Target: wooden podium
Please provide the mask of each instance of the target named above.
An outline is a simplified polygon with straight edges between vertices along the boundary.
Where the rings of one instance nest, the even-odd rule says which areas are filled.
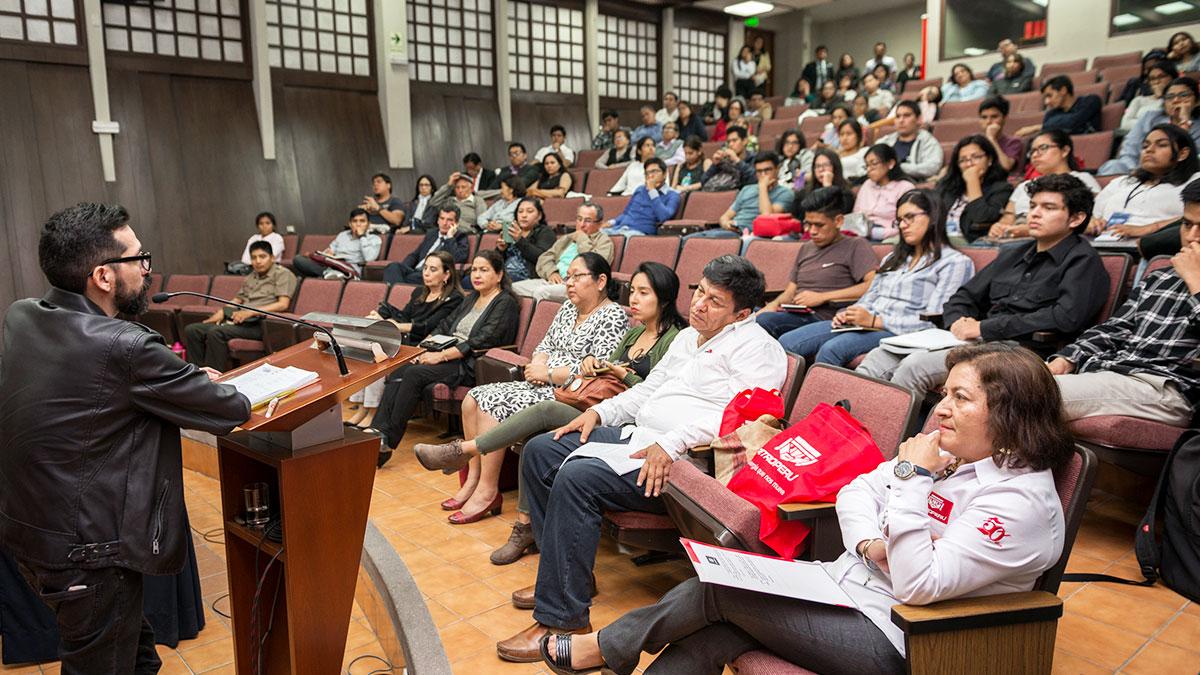
[[[425,350],[404,346],[396,356],[378,364],[347,359],[349,375],[341,376],[334,355],[315,349],[309,340],[227,373],[223,380],[267,363],[281,367],[291,366],[317,372],[320,379],[282,400],[271,418],[264,417],[265,407],[255,411],[239,431],[217,440],[230,602],[237,673],[253,674],[261,658],[266,673],[337,673],[341,670],[380,444],[379,438],[342,426],[341,403],[352,394]],[[259,481],[269,485],[271,514],[282,523],[282,544],[265,537],[263,528],[249,528],[240,522],[245,507],[243,486]]]

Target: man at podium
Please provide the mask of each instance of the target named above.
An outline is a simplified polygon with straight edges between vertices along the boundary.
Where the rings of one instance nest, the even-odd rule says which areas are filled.
[[[160,667],[151,630],[143,615],[143,574],[172,575],[181,569],[190,532],[184,523],[180,426],[224,435],[249,418],[250,402],[232,387],[210,381],[218,373],[183,362],[165,344],[162,337],[141,325],[116,318],[118,313],[133,316],[146,309],[151,257],[141,246],[124,207],[81,203],[53,215],[45,225],[39,240],[39,263],[51,287],[43,298],[19,300],[9,308],[4,323],[4,349],[0,382],[0,546],[16,558],[22,574],[55,615],[61,637],[62,673],[154,673]]]

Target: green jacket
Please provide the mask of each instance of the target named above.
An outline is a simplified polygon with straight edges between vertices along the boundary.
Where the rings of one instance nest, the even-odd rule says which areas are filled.
[[[659,338],[649,351],[649,355],[652,368],[658,364],[679,332],[679,328],[672,326]],[[640,325],[629,330],[615,348],[609,358],[610,363],[621,359],[627,349],[635,343],[645,330],[644,326]],[[641,382],[642,378],[634,372],[632,368],[627,368],[627,374],[623,380],[624,384],[631,387],[636,384]]]

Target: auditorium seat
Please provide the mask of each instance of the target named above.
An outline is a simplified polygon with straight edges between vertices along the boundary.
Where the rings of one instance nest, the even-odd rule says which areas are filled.
[[[298,253],[304,255],[324,250],[330,246],[336,235],[326,235],[306,234],[301,239],[298,248]]]
[[[175,296],[162,303],[151,303],[147,310],[137,318],[138,322],[159,333],[169,346],[181,339],[176,329],[176,312],[182,307],[195,304],[202,300],[191,296]],[[206,275],[172,274],[167,278],[163,291],[168,292],[177,292],[184,291],[208,293],[211,278]]]
[[[825,125],[829,123],[832,118],[828,115],[820,115],[822,116],[808,117],[801,121],[799,131],[804,136],[805,142],[805,147],[809,147],[813,145],[816,140],[820,138],[821,133],[824,131]]]
[[[799,104],[797,105],[780,107],[774,110],[773,120],[788,120],[792,126],[786,128],[791,128],[798,124],[799,115],[809,108],[806,104]]]
[[[1121,120],[1126,108],[1126,104],[1122,101],[1118,101],[1113,103],[1109,103],[1103,106],[1101,114],[1101,131],[1114,131],[1119,128]]]
[[[882,262],[884,258],[894,250],[894,245],[890,244],[874,243],[871,246],[879,261]]]
[[[758,269],[763,273],[768,294],[776,294],[784,289],[791,280],[802,245],[800,241],[784,241],[752,240],[747,249],[745,257]]]
[[[682,315],[686,316],[689,310],[694,289],[701,279],[703,268],[712,260],[723,255],[737,255],[741,247],[741,238],[694,238],[683,240],[678,260],[674,268],[679,281],[680,292],[677,301],[677,307]]]
[[[1006,132],[1011,133],[1026,126],[1035,126],[1040,127],[1044,118],[1044,114],[1041,109],[1040,99],[1038,99],[1037,108],[1019,112],[1011,112],[1007,118],[1005,124],[1005,128]],[[1025,139],[1031,138],[1027,136]]]
[[[342,294],[344,282],[330,279],[306,278],[301,281],[292,309],[286,315],[299,318],[310,312],[336,312]],[[283,320],[268,317],[263,320],[263,346],[268,351],[278,351],[310,337],[313,331]],[[234,346],[231,340],[231,352]]]
[[[903,97],[908,94],[915,94],[911,99],[915,100],[915,95],[922,89],[927,86],[935,86],[941,88],[944,78],[938,77],[916,80],[907,80],[901,93]]]
[[[1141,67],[1140,63],[1135,63],[1131,65],[1118,65],[1108,66],[1099,70],[1100,74],[1100,80],[1109,83],[1113,87],[1117,89],[1122,89],[1127,81],[1132,78],[1140,76],[1141,72]]]
[[[797,128],[797,121],[795,116],[783,118],[777,117],[763,122],[761,131],[758,135],[759,145],[760,149],[769,149],[774,150],[778,138],[787,130]]]
[[[501,240],[501,234],[492,232],[489,232],[479,235],[476,253],[486,250],[496,250]],[[467,266],[469,269],[470,265]]]
[[[618,168],[600,169],[594,169],[588,172],[585,192],[593,197],[598,197],[607,195],[610,190],[617,182],[625,171],[625,167],[616,167]]]
[[[418,287],[414,285],[404,284],[396,284],[390,287],[387,297],[387,302],[396,308],[403,309],[407,304]]]
[[[175,322],[177,333],[182,340],[186,326],[203,320],[212,314],[220,304],[214,301],[192,297],[188,304],[179,307],[175,317]],[[246,277],[235,275],[220,275],[213,278],[207,294],[229,300],[234,300],[241,288]]]
[[[978,115],[978,108],[981,102],[980,100],[971,100],[969,101],[957,101],[945,103],[940,106],[938,110],[938,123],[945,121],[969,118],[973,121]]]
[[[293,234],[283,234],[284,245],[284,249],[280,259],[278,262],[290,268],[292,259],[297,250],[299,239],[299,235]]]
[[[738,191],[731,190],[718,192],[693,191],[687,194],[682,213],[680,218],[665,221],[659,230],[668,230],[678,233],[684,233],[701,230],[718,224],[720,216],[730,208]]]
[[[625,235],[616,234],[618,235],[609,235],[614,247],[612,260],[610,262],[610,268],[614,271],[618,269],[621,261],[624,248],[627,239]]]
[[[337,313],[343,315],[362,317],[378,308],[388,292],[387,285],[380,282],[360,281],[351,281],[346,283],[345,287],[338,305]]]
[[[994,246],[987,247],[975,246],[969,246],[958,249],[973,261],[974,273],[978,273],[985,267],[995,260],[1000,251],[1000,247]]]
[[[1106,54],[1094,56],[1091,65],[1091,69],[1095,71],[1101,71],[1115,67],[1134,67],[1139,69],[1133,74],[1136,75],[1140,73],[1142,54],[1142,50],[1138,50],[1117,54]]]
[[[574,166],[567,171],[572,176],[572,189],[576,191],[582,192],[582,187],[586,186],[586,181],[588,173],[593,170],[592,164],[584,166]]]
[[[702,144],[702,153],[706,158],[711,159],[715,152],[725,146],[724,141],[707,141]],[[711,139],[711,132],[709,136]]]
[[[576,159],[571,165],[586,169],[593,167],[598,158],[608,151],[604,149],[593,150],[589,149],[576,151]]]
[[[424,234],[407,233],[409,234],[397,234],[393,235],[386,254],[383,259],[367,262],[364,268],[364,279],[372,281],[378,281],[383,279],[383,271],[389,263],[401,261],[411,253],[418,249],[424,238]]]
[[[1078,97],[1086,95],[1094,95],[1098,96],[1103,104],[1108,102],[1110,84],[1107,82],[1095,82],[1087,84],[1075,84],[1075,95]]]
[[[934,123],[932,133],[938,141],[956,143],[961,139],[969,135],[981,133],[978,120],[973,117],[965,117],[967,118],[940,119]],[[978,102],[972,101],[975,105],[978,106]]]
[[[673,236],[637,236],[628,239],[625,244],[624,250],[618,271],[614,273],[614,278],[621,282],[628,283],[636,269],[643,262],[652,261],[660,263],[673,268],[677,259],[680,243],[680,238]],[[685,292],[681,286],[681,295]]]
[[[609,196],[600,195],[592,197],[592,201],[598,205],[603,209],[605,222],[611,220],[622,214],[632,197],[627,196]]]
[[[546,223],[553,228],[569,225],[574,226],[578,208],[585,201],[581,196],[572,198],[566,198],[548,199],[543,202],[543,209],[545,213]]]
[[[1110,130],[1090,134],[1072,135],[1072,142],[1075,155],[1082,160],[1084,170],[1095,170],[1112,156],[1114,132]]]
[[[1019,113],[1025,113],[1036,112],[1040,114],[1043,108],[1043,100],[1040,91],[1033,91],[1009,95],[1005,97],[1010,104],[1010,121],[1012,115]],[[1010,128],[1017,128],[1010,125]]]
[[[1086,69],[1086,58],[1066,61],[1049,63],[1043,64],[1040,71],[1040,75],[1042,82],[1060,74],[1072,74],[1081,72]]]

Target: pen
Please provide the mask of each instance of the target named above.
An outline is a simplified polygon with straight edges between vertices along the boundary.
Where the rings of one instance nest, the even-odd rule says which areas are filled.
[[[277,396],[268,403],[267,408],[265,412],[265,418],[271,418],[275,411],[282,397]]]

